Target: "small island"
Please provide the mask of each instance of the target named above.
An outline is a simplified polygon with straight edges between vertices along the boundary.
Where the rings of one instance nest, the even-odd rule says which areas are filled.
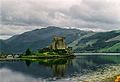
[[[29,49],[26,50],[25,54],[21,55],[20,58],[32,58],[36,59],[45,58],[63,58],[68,57],[72,57],[76,56],[73,54],[72,47],[68,47],[66,43],[65,42],[65,37],[58,36],[54,36],[53,39],[52,44],[47,47],[42,49],[38,49],[37,51],[33,52]]]

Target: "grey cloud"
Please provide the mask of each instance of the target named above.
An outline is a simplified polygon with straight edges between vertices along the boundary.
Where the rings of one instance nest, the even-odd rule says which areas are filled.
[[[96,9],[96,6],[93,7],[90,7],[88,3],[86,4],[87,3],[83,4],[85,3],[81,4],[83,5],[83,7],[80,5],[75,5],[70,8],[70,13],[69,11],[70,15],[74,18],[72,19],[81,19],[88,22],[98,22],[102,23],[115,24],[119,24],[120,22],[119,18],[120,18],[120,16],[118,16],[117,12],[113,12],[115,11],[110,9],[108,11],[106,8],[107,6],[102,7],[104,6],[99,6],[100,10],[99,9],[97,10],[92,9],[95,7]],[[96,5],[96,3],[94,4]]]
[[[66,16],[68,16],[72,18],[71,21],[74,21],[76,18],[87,22],[99,22],[112,24],[117,23],[119,23],[120,21],[118,17],[120,17],[116,14],[117,12],[110,8],[115,8],[113,7],[112,7],[115,3],[115,1],[111,2],[106,0],[83,0],[79,2],[80,1],[76,0],[80,3],[78,4],[72,4],[71,2],[71,6],[68,7],[70,8],[66,8],[67,6],[68,5],[64,6],[57,4],[59,5],[55,4],[58,2],[59,3],[61,1],[56,1],[54,0],[50,1],[44,0],[46,1],[41,1],[25,0],[20,1],[10,0],[11,1],[4,0],[2,4],[2,22],[6,24],[14,24],[31,25],[39,25],[43,26],[53,24],[57,24],[51,21],[53,20],[56,19],[56,12],[58,12],[62,13]],[[64,2],[68,2],[68,0],[64,0]],[[120,6],[115,6],[118,7],[119,7],[120,10]],[[61,23],[61,20],[57,20],[60,21]],[[116,3],[118,2],[117,0]],[[62,0],[61,2],[63,2]],[[120,13],[119,11],[118,13]],[[113,13],[113,17],[112,15]],[[17,5],[18,4],[20,5]]]
[[[42,25],[40,26],[44,25],[48,25],[50,23],[49,20],[48,11],[46,10],[49,10],[45,8],[43,11],[43,9],[40,5],[39,3],[39,6],[35,4],[30,3],[29,0],[24,0],[26,1],[21,0],[24,2],[22,3],[18,3],[22,1],[9,0],[11,1],[4,0],[6,1],[2,1],[2,6],[1,10],[2,14],[1,13],[2,17],[2,23],[5,24],[9,24],[13,25],[15,24],[19,25],[17,24],[26,25]]]
[[[26,31],[30,31],[36,29],[40,29],[44,27],[38,26],[21,26],[17,25],[19,26],[15,25],[2,25],[0,28],[0,39],[2,37],[4,40],[4,37],[8,37],[6,36],[10,37],[14,35],[20,34],[26,32]]]
[[[17,34],[30,30],[35,29],[36,26],[39,27],[41,26],[44,27],[51,25],[59,26],[64,27],[75,27],[78,29],[85,29],[97,31],[105,31],[109,30],[120,29],[120,1],[118,0],[0,0],[1,4],[1,8],[0,6],[1,12],[1,20],[0,24],[1,24],[0,28],[2,28],[0,34],[5,34],[7,33],[5,29],[5,28],[10,30],[8,33],[8,35],[12,35]],[[16,27],[19,29],[14,30],[14,27]]]

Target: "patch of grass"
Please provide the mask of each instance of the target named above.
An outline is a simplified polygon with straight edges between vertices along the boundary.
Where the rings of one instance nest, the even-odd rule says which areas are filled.
[[[111,47],[101,49],[100,52],[120,52],[120,43],[118,43],[116,44]]]

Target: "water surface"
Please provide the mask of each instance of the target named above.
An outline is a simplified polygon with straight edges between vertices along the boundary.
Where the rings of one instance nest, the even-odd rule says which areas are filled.
[[[77,56],[74,58],[55,59],[48,59],[34,60],[30,61],[30,60],[8,61],[0,61],[0,82],[35,82],[52,81],[60,81],[62,79],[66,79],[74,77],[82,76],[93,72],[98,71],[98,69],[103,69],[108,66],[115,65],[117,65],[116,66],[120,64],[120,56],[116,55],[118,56],[113,55],[109,56],[94,56],[90,55],[88,56]]]

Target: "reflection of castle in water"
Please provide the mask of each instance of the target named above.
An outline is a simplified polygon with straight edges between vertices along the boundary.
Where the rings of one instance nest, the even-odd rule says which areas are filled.
[[[68,67],[68,64],[69,66],[72,62],[72,59],[68,58],[70,59],[64,59],[66,58],[62,59],[47,59],[33,60],[35,61],[28,60],[26,61],[26,65],[29,67],[31,63],[36,62],[37,62],[41,65],[43,65],[47,67],[50,67],[53,73],[53,77],[63,77],[65,74]]]
[[[63,65],[52,65],[51,67],[53,71],[54,76],[57,77],[63,77],[65,74],[66,68],[67,70],[67,65],[65,64],[61,64]]]
[[[72,63],[70,58],[69,60],[68,58],[68,61],[66,58],[66,63],[62,64],[51,65],[51,69],[53,70],[53,75],[56,77],[63,77],[65,74],[68,67],[68,65]]]

